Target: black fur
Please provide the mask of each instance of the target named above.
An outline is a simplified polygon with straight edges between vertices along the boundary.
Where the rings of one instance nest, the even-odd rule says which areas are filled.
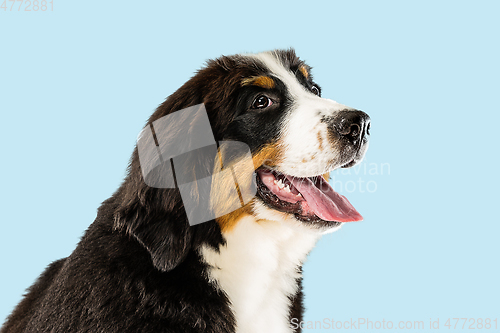
[[[130,162],[127,176],[120,188],[98,208],[97,218],[85,233],[74,252],[67,258],[52,263],[34,284],[1,329],[0,333],[43,332],[152,332],[235,332],[235,320],[225,295],[207,281],[206,267],[196,250],[204,243],[216,249],[224,242],[219,226],[215,220],[190,227],[178,190],[150,188],[143,182],[136,148]],[[216,141],[233,139],[247,143],[253,152],[276,139],[277,127],[286,107],[287,97],[278,88],[274,92],[282,102],[271,110],[262,113],[249,110],[252,100],[260,92],[258,87],[241,87],[241,78],[264,74],[267,70],[263,65],[239,56],[231,56],[211,61],[190,80],[159,106],[149,120],[148,124],[170,113],[196,104],[205,103]],[[290,317],[302,319],[302,295],[300,291],[292,300]],[[296,68],[303,63],[290,50],[278,52],[290,68]],[[310,87],[310,80],[300,77],[303,84]]]

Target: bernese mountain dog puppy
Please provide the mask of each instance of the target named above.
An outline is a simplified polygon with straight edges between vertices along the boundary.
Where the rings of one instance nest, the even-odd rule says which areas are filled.
[[[5,323],[0,333],[41,332],[115,332],[119,333],[202,332],[294,332],[291,322],[302,320],[301,266],[304,260],[322,234],[337,230],[345,222],[359,221],[363,218],[344,197],[334,191],[328,183],[328,173],[337,168],[353,166],[362,159],[368,145],[370,119],[366,113],[321,97],[321,89],[313,80],[311,69],[291,49],[222,57],[211,61],[156,109],[146,126],[170,113],[203,103],[216,141],[235,141],[244,143],[249,147],[254,168],[256,195],[240,208],[225,215],[191,226],[178,188],[156,188],[147,185],[143,177],[137,146],[131,158],[126,178],[116,192],[100,206],[96,218],[70,256],[52,263],[31,287]],[[224,199],[225,186],[212,187],[211,197]]]

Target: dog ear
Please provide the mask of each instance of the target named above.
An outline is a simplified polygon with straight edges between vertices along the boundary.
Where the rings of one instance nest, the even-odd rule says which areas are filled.
[[[203,154],[198,154],[190,148],[184,160],[180,161],[178,154],[166,154],[161,150],[165,143],[175,146],[179,151],[184,152],[179,146],[188,145],[189,140],[197,139],[204,142],[204,137],[195,136],[198,127],[192,125],[191,131],[185,130],[183,126],[172,126],[170,122],[162,121],[163,117],[186,108],[198,106],[207,103],[206,115],[199,113],[192,117],[183,116],[188,124],[206,124],[208,115],[209,128],[213,133],[210,143],[216,143],[231,117],[219,117],[224,111],[220,105],[213,103],[221,100],[221,92],[228,90],[219,88],[228,84],[220,73],[222,65],[208,62],[208,67],[200,71],[159,106],[150,118],[140,135],[129,165],[128,173],[122,185],[115,194],[114,229],[123,231],[134,238],[150,253],[154,266],[161,271],[169,271],[181,264],[193,247],[203,243],[216,247],[224,242],[218,224],[213,220],[197,225],[190,226],[185,207],[178,184],[182,172],[186,173],[184,182],[188,182],[193,174],[197,179],[214,169],[214,160],[203,159]],[[190,191],[190,207],[197,207],[207,202],[205,193],[195,186]],[[215,81],[206,78],[221,78]],[[226,66],[232,65],[226,61]]]
[[[180,264],[187,256],[193,245],[193,234],[205,228],[192,228],[189,222],[201,223],[203,218],[210,217],[208,208],[209,186],[199,186],[197,180],[207,177],[209,171],[213,171],[217,149],[215,145],[189,151],[169,159],[162,159],[163,155],[157,154],[158,148],[149,125],[140,133],[137,146],[133,154],[126,179],[115,195],[118,205],[114,215],[114,229],[123,231],[137,240],[150,254],[154,266],[161,271],[170,271]],[[186,142],[179,142],[177,136],[181,136],[178,128],[163,129],[158,132],[159,125],[155,130],[155,135],[159,142],[176,143],[176,148]],[[187,118],[187,122],[196,123],[193,118]],[[182,184],[184,192],[180,188]]]
[[[148,187],[142,178],[136,149],[132,157],[127,178],[115,194],[118,204],[114,216],[114,228],[124,232],[135,239],[150,253],[153,265],[161,271],[170,271],[180,264],[185,258],[191,248],[192,232],[190,228],[178,189],[161,189]]]
[[[161,271],[170,271],[180,264],[186,258],[191,246],[191,232],[184,211],[184,217],[177,216],[180,214],[155,212],[145,207],[141,207],[139,203],[118,210],[115,216],[115,228],[123,230],[129,235],[136,239],[150,254],[154,266]]]

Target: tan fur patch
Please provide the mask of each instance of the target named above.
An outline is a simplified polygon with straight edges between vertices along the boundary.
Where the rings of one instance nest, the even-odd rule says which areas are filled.
[[[213,175],[213,177],[211,193],[217,195],[211,195],[211,204],[214,209],[216,216],[221,212],[227,211],[231,207],[238,205],[240,208],[232,212],[216,218],[216,220],[221,228],[222,232],[228,232],[232,230],[243,216],[251,214],[251,207],[253,200],[248,202],[241,207],[242,202],[240,197],[251,185],[252,180],[248,175],[261,166],[272,167],[276,166],[281,160],[281,150],[279,144],[264,145],[264,147],[252,157],[254,170],[249,170],[239,167],[233,167],[241,161],[235,161],[228,165],[223,165],[223,170],[228,170],[232,169],[232,172],[221,173],[219,168],[220,162],[216,164],[216,170]],[[228,195],[228,190],[236,186],[238,193],[238,198],[233,195]],[[240,184],[235,184],[234,177],[240,180]]]
[[[276,167],[282,160],[282,149],[283,149],[282,145],[279,141],[278,143],[270,144],[265,146],[258,152],[253,156],[253,162],[256,169],[263,165],[269,167]]]
[[[317,137],[319,144],[319,150],[322,151],[323,149],[323,139],[320,132],[317,133]]]
[[[305,66],[300,66],[299,69],[306,79],[309,77],[309,74]]]
[[[271,77],[265,76],[256,76],[258,77],[253,77],[244,79],[242,82],[242,86],[251,85],[257,86],[268,89],[271,89],[275,87],[275,83],[273,79]]]
[[[330,173],[327,173],[323,174],[323,176],[327,182],[328,181],[330,180]]]
[[[216,218],[216,221],[219,225],[221,229],[222,233],[227,233],[232,231],[235,227],[240,219],[251,214],[251,205],[249,204],[237,210],[223,216]]]
[[[311,154],[307,157],[305,157],[302,159],[302,163],[305,163],[313,161],[316,157],[317,154]]]
[[[242,194],[245,189],[249,189],[252,183],[251,175],[253,171],[253,166],[250,166],[251,170],[247,170],[243,164],[243,169],[238,164],[239,160],[233,162],[229,165],[223,165],[220,162],[224,159],[220,157],[222,153],[219,148],[218,158],[220,159],[216,164],[214,172],[212,176],[212,185],[210,199],[211,206],[216,216],[221,216],[215,219],[223,230],[228,230],[231,226],[231,221],[236,221],[240,215],[250,210],[246,206],[249,206],[249,201],[245,206],[242,199]],[[228,211],[231,213],[223,214]],[[236,179],[240,180],[239,184]],[[219,168],[222,165],[222,170]]]

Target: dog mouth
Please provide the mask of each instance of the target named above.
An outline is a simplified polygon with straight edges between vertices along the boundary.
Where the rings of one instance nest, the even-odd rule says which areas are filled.
[[[306,222],[322,222],[328,225],[339,225],[343,222],[349,222],[362,221],[362,217],[345,197],[336,192],[324,178],[322,175],[310,177],[297,177],[284,174],[272,169],[264,168],[260,168],[257,172],[257,191],[260,197],[268,206],[279,211],[293,214],[299,220]]]

